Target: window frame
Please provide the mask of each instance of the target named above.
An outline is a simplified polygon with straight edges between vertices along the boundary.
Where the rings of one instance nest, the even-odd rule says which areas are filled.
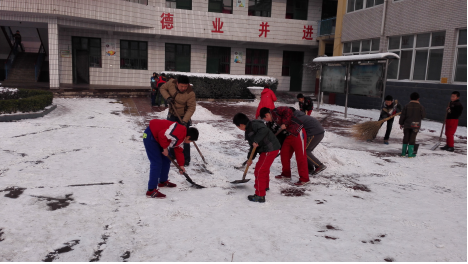
[[[85,38],[88,39],[87,51],[88,51],[89,68],[102,68],[103,53],[102,39],[100,38],[90,37],[76,36],[72,36],[72,49],[76,49],[73,44],[73,39],[76,38],[80,39],[80,41],[81,43],[81,39]],[[91,41],[89,40],[94,39],[99,40],[100,44],[100,62],[99,66],[91,66],[91,57],[96,57],[91,55],[91,44],[90,46]]]
[[[150,0],[124,0],[124,1],[133,3],[145,5],[147,6],[149,1]],[[142,3],[139,3],[142,1],[146,1],[146,4]]]
[[[231,1],[231,5],[230,9],[231,7],[230,13],[226,13],[222,12],[224,10],[221,10],[221,12],[211,11],[210,10],[210,3],[211,1],[216,2],[220,2],[222,3],[222,7],[224,7],[224,1],[222,0],[216,1],[212,0],[208,0],[208,12],[213,13],[229,14],[233,14],[233,5],[234,0],[229,0]]]
[[[373,38],[369,39],[357,40],[343,43],[342,54],[344,56],[357,55],[374,54],[379,53],[380,49],[380,38]],[[362,42],[365,41],[370,41],[369,51],[362,51]],[[353,52],[352,50],[353,46],[352,43],[354,42],[359,42],[359,51],[357,52]],[[372,50],[372,47],[375,40],[377,40],[379,44],[379,49],[377,50]],[[344,52],[344,44],[346,43],[350,43],[350,52]]]
[[[458,44],[460,33],[459,35],[460,30],[467,30],[467,28],[460,28],[458,29],[457,30],[456,39],[454,53],[455,51],[454,57],[453,68],[451,81],[455,84],[467,84],[467,82],[465,82],[455,81],[455,77],[457,65],[458,55],[458,49],[461,48],[468,48],[468,41],[467,44],[461,45]]]
[[[370,1],[368,0],[363,0],[363,7],[361,9],[357,10],[355,9],[356,5],[356,0],[353,0],[353,2],[354,6],[352,11],[348,11],[349,9],[349,5],[351,1],[347,0],[346,7],[346,13],[348,13],[357,12],[362,10],[369,9],[382,5],[386,2],[385,1],[382,3],[375,5],[377,4],[375,4],[376,0],[372,0],[374,4],[374,5],[373,5],[369,7],[367,5],[367,1]]]
[[[190,0],[191,5],[190,3],[190,9],[181,8],[177,7],[178,3],[179,0],[165,0],[165,6],[163,7],[168,8],[176,9],[185,10],[193,10],[193,2],[194,1]],[[167,2],[171,2],[175,3],[176,7],[167,7]]]
[[[247,75],[263,76],[267,76],[268,74],[268,70],[269,56],[270,54],[268,49],[252,49],[248,48],[246,49],[245,62],[245,69],[244,74]],[[264,64],[254,64],[252,63],[248,64],[247,61],[248,61],[247,54],[249,53],[248,50],[249,50],[253,51],[251,53],[256,50],[262,51],[266,51],[267,56],[266,58],[265,69],[265,74],[253,74],[252,67],[257,65],[259,66]],[[247,69],[247,67],[250,67],[250,72],[252,73],[248,74],[246,73]],[[252,59],[251,60],[252,62]]]
[[[191,44],[173,43],[165,43],[164,48],[165,46],[164,59],[164,67],[165,71],[169,71],[182,72],[177,70],[177,46],[188,46],[189,48],[189,53],[190,53],[188,57],[189,59],[188,64],[188,68],[189,68],[187,72],[190,72],[191,70],[191,54],[192,56]],[[175,50],[174,55],[175,53],[174,62],[174,70],[168,70],[167,67],[167,62],[166,53],[167,45],[175,45]]]
[[[209,48],[214,48],[218,49],[218,55],[219,53],[219,48],[224,49],[227,51],[229,48],[229,57],[227,61],[228,61],[227,63],[221,63],[221,61],[218,65],[218,70],[221,65],[225,65],[227,64],[229,67],[229,72],[225,72],[211,73],[214,74],[230,74],[231,68],[231,55],[232,51],[231,47],[221,46],[207,46],[206,61],[206,71],[204,72],[208,73],[208,58],[209,54],[208,52]]]
[[[307,0],[286,0],[286,6],[285,15],[285,19],[299,20],[303,20],[303,21],[308,19],[308,15],[309,1]],[[304,2],[307,7],[305,8],[306,14],[304,19],[300,18],[295,18],[294,16],[295,12],[293,12],[297,9],[295,7],[296,5],[296,1],[304,1]],[[292,1],[293,10],[292,11],[293,17],[291,18],[287,18],[288,12],[287,13],[288,3],[290,1]]]
[[[268,16],[263,16],[251,15],[250,12],[250,1],[255,1],[256,4],[257,2],[258,1],[265,1],[267,0],[249,0],[248,3],[248,16],[263,17],[272,17],[272,2],[273,2],[272,0],[268,0],[270,3],[270,8],[268,12]]]
[[[125,70],[148,70],[149,68],[148,63],[149,65],[149,60],[148,51],[149,47],[148,46],[148,41],[133,40],[125,39],[120,39],[119,45],[120,55],[120,60],[119,65],[120,69]],[[122,41],[128,41],[129,45],[128,51],[129,49],[129,56],[131,53],[131,43],[134,42],[138,43],[138,47],[140,47],[140,42],[141,43],[145,43],[146,45],[146,68],[122,68],[122,59],[132,59],[132,57],[130,56],[126,58],[123,58],[122,55],[123,54],[122,49]],[[140,59],[141,60],[142,60],[140,52],[141,52],[140,48],[138,50],[138,56],[137,60],[140,62],[137,64],[141,65]]]

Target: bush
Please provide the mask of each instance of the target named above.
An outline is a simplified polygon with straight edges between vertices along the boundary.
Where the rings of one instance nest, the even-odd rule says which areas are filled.
[[[19,96],[18,89],[14,88],[10,88],[0,87],[0,100],[18,99],[19,99]]]
[[[259,86],[263,86],[267,83],[273,91],[276,91],[278,84],[278,80],[275,78],[264,76],[237,75],[217,74],[201,74],[181,72],[163,72],[167,75],[173,75],[176,80],[179,75],[187,75],[189,78],[198,99],[199,98],[226,99],[255,99],[255,96],[246,87]]]
[[[49,91],[40,90],[18,89],[19,99],[14,99],[0,100],[0,114],[22,112],[34,112],[42,110],[47,106],[51,105],[53,100],[53,93]]]

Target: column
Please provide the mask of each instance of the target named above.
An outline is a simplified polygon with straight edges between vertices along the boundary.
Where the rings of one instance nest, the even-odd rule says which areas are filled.
[[[58,29],[57,18],[49,18],[48,27],[48,42],[49,48],[48,52],[49,60],[49,69],[50,89],[59,89],[60,84],[59,67],[59,62]]]

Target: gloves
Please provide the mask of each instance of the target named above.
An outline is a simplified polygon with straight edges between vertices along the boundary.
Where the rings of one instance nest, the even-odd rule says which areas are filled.
[[[169,105],[172,105],[174,100],[172,97],[168,97],[166,100]]]
[[[186,127],[188,126],[187,122],[183,121],[182,120],[181,124]]]

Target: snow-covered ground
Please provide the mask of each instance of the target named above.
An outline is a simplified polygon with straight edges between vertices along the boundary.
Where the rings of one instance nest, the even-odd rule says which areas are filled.
[[[324,139],[314,152],[329,167],[304,188],[294,188],[289,183],[273,179],[282,170],[279,157],[271,168],[271,181],[266,204],[250,203],[246,197],[254,192],[253,181],[237,186],[228,182],[242,178],[243,172],[234,168],[245,161],[247,148],[242,132],[233,125],[231,119],[214,114],[206,107],[199,105],[193,120],[201,134],[198,144],[214,175],[207,174],[198,166],[202,160],[192,147],[192,163],[187,171],[195,182],[208,188],[195,190],[172,168],[169,179],[178,184],[177,188],[160,190],[168,196],[163,200],[145,198],[149,169],[149,164],[141,138],[141,122],[151,118],[125,114],[125,106],[109,99],[54,99],[57,109],[43,118],[0,124],[0,261],[97,261],[391,261],[467,261],[467,177],[466,138],[456,139],[457,153],[429,150],[439,133],[430,131],[441,123],[423,121],[423,126],[428,128],[417,136],[421,145],[417,159],[399,158],[402,134],[397,125],[393,128],[390,145],[381,145],[381,134],[374,143],[358,142],[344,134],[340,124],[346,122],[337,106],[323,106],[329,111],[314,111],[313,115],[324,122],[335,120],[337,127],[328,128]],[[376,119],[379,113],[374,110],[350,110],[349,114]],[[232,107],[234,116],[236,106],[257,106],[253,103],[223,103],[225,107]],[[459,127],[457,135],[466,137],[466,128]],[[348,119],[366,121],[370,119],[353,116]],[[164,118],[167,113],[161,112],[151,116]],[[285,196],[291,192],[304,194],[300,196]],[[293,175],[298,174],[293,161]],[[252,169],[247,178],[254,177]]]

